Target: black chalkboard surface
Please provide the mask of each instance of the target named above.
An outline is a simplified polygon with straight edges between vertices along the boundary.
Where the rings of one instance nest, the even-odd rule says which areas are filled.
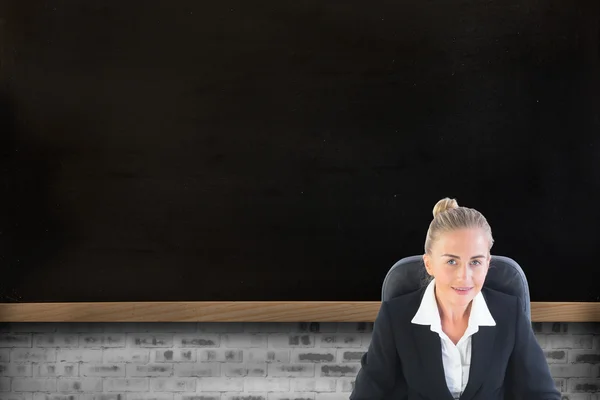
[[[496,241],[493,253],[517,259],[528,276],[532,301],[600,301],[598,273],[600,173],[600,3],[596,0],[369,0],[307,0],[147,1],[0,0],[0,249],[2,302],[274,300],[379,300],[381,283],[389,267],[402,257],[421,253],[433,205],[442,197],[456,197],[460,204],[481,210],[491,223]]]

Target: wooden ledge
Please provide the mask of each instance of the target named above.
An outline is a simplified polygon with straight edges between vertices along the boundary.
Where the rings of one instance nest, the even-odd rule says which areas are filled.
[[[105,302],[73,303],[0,303],[0,322],[374,322],[381,302],[308,302],[298,301],[296,302]],[[600,322],[600,302],[531,302],[532,322]]]

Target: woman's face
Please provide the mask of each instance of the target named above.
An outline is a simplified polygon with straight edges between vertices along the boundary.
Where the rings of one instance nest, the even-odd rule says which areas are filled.
[[[450,307],[466,307],[470,302],[480,291],[485,280],[491,258],[488,240],[484,232],[480,229],[462,229],[441,234],[438,240],[434,242],[430,254],[425,254],[424,259],[427,272],[435,278],[437,300]]]

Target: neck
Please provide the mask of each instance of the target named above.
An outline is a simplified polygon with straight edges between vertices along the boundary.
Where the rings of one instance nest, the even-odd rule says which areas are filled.
[[[454,305],[444,304],[440,302],[439,297],[437,293],[437,287],[436,290],[436,301],[440,315],[441,320],[452,323],[463,323],[468,321],[470,314],[472,301],[465,306],[458,306]]]

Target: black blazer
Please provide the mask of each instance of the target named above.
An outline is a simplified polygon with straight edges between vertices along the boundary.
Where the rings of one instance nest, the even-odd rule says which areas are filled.
[[[443,367],[440,336],[430,330],[430,326],[412,324],[411,320],[418,310],[425,288],[415,292],[383,302],[375,322],[370,345],[361,360],[361,366],[349,400],[453,400],[452,396],[447,387]],[[480,326],[478,331],[472,337],[470,375],[461,400],[502,400],[506,399],[549,400],[560,400],[561,396],[550,373],[546,359],[534,335],[531,324],[522,310],[519,298],[483,287],[482,292],[492,316],[496,322],[496,326]]]

